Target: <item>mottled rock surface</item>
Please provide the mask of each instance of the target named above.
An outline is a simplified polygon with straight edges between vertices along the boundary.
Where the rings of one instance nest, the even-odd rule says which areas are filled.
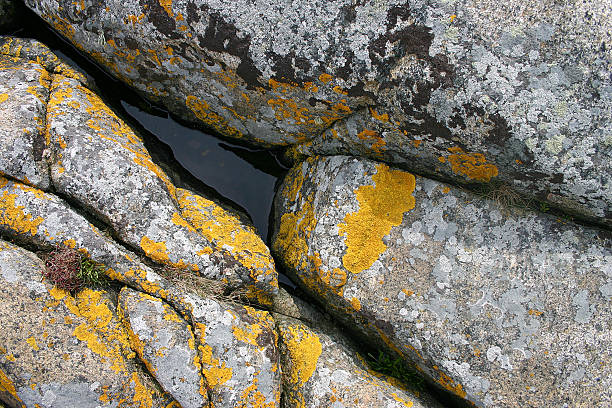
[[[279,334],[280,353],[283,370],[284,407],[381,407],[389,408],[418,407],[438,407],[441,406],[426,394],[408,390],[396,380],[371,371],[355,348],[325,316],[304,301],[289,294],[281,289],[277,299],[274,316]]]
[[[460,182],[502,182],[521,192],[587,218],[612,225],[611,155],[612,149],[612,6],[609,0],[595,2],[546,0],[527,5],[524,1],[416,0],[391,0],[361,3],[342,1],[261,2],[105,0],[89,4],[75,3],[70,0],[26,0],[26,4],[80,49],[144,95],[187,120],[206,125],[225,135],[267,145],[299,144],[295,152],[363,155]]]
[[[192,305],[191,318],[201,357],[202,371],[210,390],[211,402],[214,406],[227,407],[268,407],[273,408],[280,407],[281,373],[275,324],[270,313],[247,306],[238,305],[215,300],[210,298],[203,298],[188,293],[184,298]]]
[[[237,217],[210,200],[186,190],[176,188],[165,173],[153,162],[141,140],[88,86],[88,78],[55,61],[34,42],[5,38],[0,61],[1,86],[7,88],[0,106],[6,114],[0,134],[1,141],[9,148],[0,152],[0,171],[8,176],[43,189],[50,189],[85,208],[112,231],[121,241],[155,261],[170,267],[190,270],[210,279],[220,280],[234,286],[249,286],[252,292],[269,296],[277,290],[276,270],[268,249],[251,226],[244,225]],[[8,90],[16,88],[15,94]]]
[[[0,240],[0,324],[3,334],[0,339],[0,398],[10,407],[28,407],[43,406],[52,408],[114,406],[139,407],[170,407],[173,399],[156,387],[148,374],[135,363],[135,355],[129,346],[128,337],[115,312],[117,295],[105,290],[83,289],[76,297],[58,289],[42,279],[43,262],[32,253]]]
[[[462,190],[377,163],[340,156],[311,159],[293,168],[284,181],[275,200],[274,252],[301,285],[324,303],[329,311],[380,344],[411,361],[434,382],[479,406],[604,406],[612,403],[612,340],[610,303],[612,299],[612,241],[609,234],[474,196]]]
[[[201,372],[201,366],[195,345],[195,338],[191,329],[187,322],[168,305],[160,300],[145,294],[124,287],[119,294],[119,312],[129,335],[131,345],[150,372],[154,376],[165,391],[172,395],[182,408],[199,408],[209,405],[208,396],[205,382]]]

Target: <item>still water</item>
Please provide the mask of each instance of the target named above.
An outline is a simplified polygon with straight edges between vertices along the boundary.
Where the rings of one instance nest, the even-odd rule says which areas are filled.
[[[157,116],[146,112],[122,99],[121,104],[129,116],[171,148],[175,158],[184,168],[205,184],[215,189],[219,194],[244,208],[251,217],[254,225],[265,241],[268,233],[268,221],[272,205],[276,180],[283,171],[275,156],[267,151],[247,148],[224,142],[198,130],[189,128],[179,123],[169,116]]]

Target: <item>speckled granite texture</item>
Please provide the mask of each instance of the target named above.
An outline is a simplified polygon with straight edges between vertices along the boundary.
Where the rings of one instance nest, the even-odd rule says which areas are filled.
[[[224,135],[266,145],[296,145],[294,154],[341,154],[362,155],[454,181],[475,183],[502,182],[522,193],[584,217],[611,225],[612,79],[612,3],[608,0],[594,2],[549,0],[529,3],[523,1],[419,0],[393,0],[359,3],[348,1],[261,2],[205,0],[193,1],[117,0],[77,3],[67,0],[26,0],[26,4],[83,52],[90,55],[114,75],[182,118],[210,127]]]
[[[609,232],[587,228],[545,215],[509,207],[453,187],[374,162],[342,156],[311,158],[293,168],[285,179],[275,200],[273,252],[297,281],[339,319],[360,330],[364,337],[414,363],[432,382],[481,407],[517,407],[604,406],[612,404],[612,338],[610,329],[612,290],[612,242]]]

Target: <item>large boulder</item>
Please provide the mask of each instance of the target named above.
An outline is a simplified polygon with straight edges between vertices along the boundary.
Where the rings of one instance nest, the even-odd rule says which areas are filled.
[[[612,241],[608,232],[584,227],[517,207],[508,191],[493,201],[441,183],[393,169],[384,164],[349,157],[337,156],[307,159],[288,173],[275,199],[273,252],[297,281],[339,319],[361,332],[365,339],[412,362],[429,380],[480,407],[509,406],[604,406],[612,404],[612,340],[610,333],[612,290]]]
[[[41,406],[53,408],[76,407],[122,406],[143,408],[166,407],[173,402],[172,398],[157,387],[151,377],[134,359],[135,355],[129,345],[127,333],[115,313],[117,295],[110,290],[95,290],[86,288],[74,296],[54,286],[43,278],[44,262],[32,253],[0,240],[0,323],[3,333],[0,339],[0,399],[11,407],[33,407]]]
[[[364,407],[399,408],[436,408],[441,406],[426,393],[413,389],[415,385],[403,384],[397,380],[380,374],[371,370],[352,342],[329,320],[311,305],[281,289],[276,299],[274,316],[279,334],[280,353],[283,371],[284,408],[305,407],[328,407],[332,406],[357,408]]]
[[[26,4],[73,44],[145,96],[187,120],[211,127],[221,134],[267,145],[298,144],[295,153],[358,154],[390,162],[422,173],[466,183],[502,182],[529,196],[596,221],[612,225],[611,200],[612,104],[611,11],[610,2],[546,1],[528,4],[518,0],[504,1],[388,0],[381,2],[324,1],[222,2],[209,0],[164,2],[149,0],[106,0],[84,4],[67,0],[26,0]]]
[[[96,223],[102,223],[122,242],[134,250],[165,266],[192,271],[210,279],[220,280],[231,286],[246,286],[263,301],[277,290],[277,275],[269,250],[251,226],[243,224],[239,217],[212,201],[187,190],[178,188],[152,159],[138,135],[108,107],[88,86],[88,79],[56,62],[44,52],[35,53],[42,48],[37,42],[4,39],[4,54],[0,54],[0,86],[6,89],[0,107],[6,114],[0,134],[0,139],[7,148],[0,153],[0,172],[20,182],[59,194],[74,205],[84,208]],[[42,219],[35,207],[48,207],[51,203],[43,195],[16,186],[16,194],[31,194],[30,198],[20,198],[7,191],[3,195],[4,211],[18,211],[9,207],[9,201],[23,209],[27,204],[15,204],[15,200],[26,200],[31,219]],[[3,223],[14,230],[18,225]],[[32,236],[36,236],[36,230],[30,230]],[[42,201],[36,203],[36,194]]]
[[[172,395],[182,408],[200,408],[209,405],[208,394],[205,382],[201,372],[201,366],[195,344],[195,338],[190,326],[172,307],[160,300],[149,295],[124,287],[119,294],[119,314],[128,332],[131,347],[135,350],[139,357],[166,392]]]

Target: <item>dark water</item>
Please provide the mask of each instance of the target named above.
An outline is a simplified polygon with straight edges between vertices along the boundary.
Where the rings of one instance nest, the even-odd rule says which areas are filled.
[[[249,215],[260,236],[268,243],[270,213],[277,180],[287,171],[278,161],[274,152],[242,146],[226,140],[222,140],[204,132],[184,125],[170,115],[162,108],[152,105],[126,86],[109,75],[95,63],[80,53],[70,44],[58,36],[37,16],[29,10],[25,10],[27,25],[8,34],[24,38],[34,38],[45,44],[64,60],[94,78],[104,100],[141,135],[153,157],[172,169],[171,173],[180,175],[181,180],[187,182],[178,185],[192,188],[211,198],[216,199]]]
[[[200,131],[184,126],[170,117],[160,117],[147,112],[122,100],[121,103],[126,112],[136,121],[160,140],[170,146],[177,161],[187,170],[202,182],[216,190],[219,194],[244,208],[250,216],[260,235],[266,239],[268,232],[268,224],[276,180],[283,171],[275,156],[267,151],[247,148],[224,142]]]

